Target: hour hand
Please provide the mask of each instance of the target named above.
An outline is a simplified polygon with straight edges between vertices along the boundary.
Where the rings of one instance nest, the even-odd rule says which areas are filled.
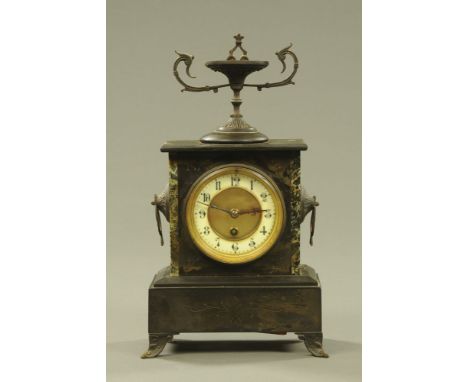
[[[257,208],[252,208],[254,209],[245,210],[241,210],[237,213],[240,215],[245,214],[254,214],[262,212],[266,212],[268,210]]]

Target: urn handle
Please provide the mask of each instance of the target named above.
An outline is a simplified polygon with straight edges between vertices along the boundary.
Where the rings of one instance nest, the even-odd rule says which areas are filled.
[[[212,91],[217,94],[219,88],[227,87],[230,84],[225,84],[212,86],[208,85],[200,87],[192,86],[183,81],[178,72],[178,66],[182,61],[185,65],[185,72],[189,78],[197,78],[190,74],[190,68],[192,64],[195,57],[192,55],[175,51],[175,53],[179,56],[176,60],[173,65],[173,73],[177,81],[185,87],[181,91],[197,92]]]
[[[268,88],[277,87],[288,85],[293,85],[295,84],[292,80],[296,74],[299,66],[298,58],[294,52],[289,49],[294,45],[291,42],[288,46],[275,53],[282,65],[282,69],[281,74],[286,70],[286,56],[288,55],[292,57],[294,63],[292,72],[288,77],[280,81],[271,83],[268,82],[263,84],[244,84],[244,86],[251,87],[256,87],[259,92],[264,88]]]
[[[309,242],[312,247],[313,244],[313,239],[315,228],[316,213],[316,209],[319,205],[316,199],[316,196],[310,196],[307,192],[304,187],[302,187],[301,196],[301,215],[300,213],[301,223],[302,223],[309,212],[311,212],[310,227],[310,237]]]
[[[155,206],[155,215],[157,227],[161,242],[161,246],[165,245],[164,244],[164,240],[162,230],[162,224],[160,214],[161,212],[165,217],[168,222],[169,220],[169,206],[168,202],[169,194],[169,185],[167,184],[164,189],[160,194],[154,194],[154,200],[150,203]]]

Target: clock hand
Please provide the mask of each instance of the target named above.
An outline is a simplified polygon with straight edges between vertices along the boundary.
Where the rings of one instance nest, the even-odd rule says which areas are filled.
[[[245,214],[254,214],[260,212],[264,212],[269,211],[265,209],[253,208],[254,209],[246,210],[241,210],[237,213],[240,215]]]
[[[231,217],[235,218],[239,216],[239,215],[248,214],[254,214],[260,212],[265,212],[269,210],[255,208],[247,210],[242,210],[232,209],[230,210],[219,207],[213,204],[208,204],[200,201],[196,201],[199,203],[209,207],[215,209],[228,213]]]
[[[233,213],[232,212],[231,210],[225,209],[212,204],[211,203],[210,207],[216,209],[223,211],[229,214]]]
[[[196,201],[199,203],[214,209],[220,210],[227,213],[231,215],[231,210],[224,209],[215,205],[211,204],[208,204],[200,201]]]

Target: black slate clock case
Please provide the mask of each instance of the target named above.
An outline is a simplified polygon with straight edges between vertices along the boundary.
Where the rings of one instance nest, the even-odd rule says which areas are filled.
[[[286,70],[286,56],[294,62],[292,73],[282,81],[248,85],[245,80],[248,75],[268,66],[268,61],[249,60],[247,52],[242,46],[243,35],[234,36],[236,43],[226,60],[206,62],[207,67],[224,75],[230,80],[228,84],[198,87],[187,84],[178,72],[178,66],[184,63],[187,76],[194,57],[190,55],[176,52],[178,56],[173,67],[174,75],[185,91],[193,92],[214,91],[229,86],[233,92],[233,113],[223,126],[195,141],[171,141],[164,144],[160,150],[169,155],[169,180],[167,188],[154,199],[159,234],[163,243],[161,214],[168,220],[170,228],[170,264],[155,274],[148,291],[148,323],[149,347],[141,358],[152,358],[159,355],[167,343],[173,341],[176,334],[192,332],[256,332],[276,334],[296,333],[314,357],[327,357],[322,346],[322,312],[320,279],[314,269],[300,262],[300,225],[310,212],[310,242],[314,233],[316,202],[315,197],[310,197],[301,186],[301,170],[300,153],[308,148],[301,139],[270,139],[248,124],[240,113],[240,92],[245,87],[254,87],[258,90],[294,84],[292,80],[298,69],[298,59],[290,49],[293,44],[275,53]],[[196,246],[189,233],[185,216],[185,204],[192,186],[206,173],[220,166],[232,164],[247,165],[265,174],[274,182],[284,201],[285,217],[282,231],[275,244],[262,256],[252,261],[241,264],[228,264],[211,259]],[[237,60],[233,53],[239,49],[243,54]]]

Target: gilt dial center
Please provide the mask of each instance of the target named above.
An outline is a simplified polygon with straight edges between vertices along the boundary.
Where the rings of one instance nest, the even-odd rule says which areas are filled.
[[[229,187],[216,194],[211,200],[211,208],[208,208],[208,220],[212,229],[221,237],[230,240],[235,236],[237,240],[241,240],[251,235],[257,230],[262,219],[262,214],[255,214],[244,212],[262,208],[261,207],[257,197],[250,191],[239,187]]]

